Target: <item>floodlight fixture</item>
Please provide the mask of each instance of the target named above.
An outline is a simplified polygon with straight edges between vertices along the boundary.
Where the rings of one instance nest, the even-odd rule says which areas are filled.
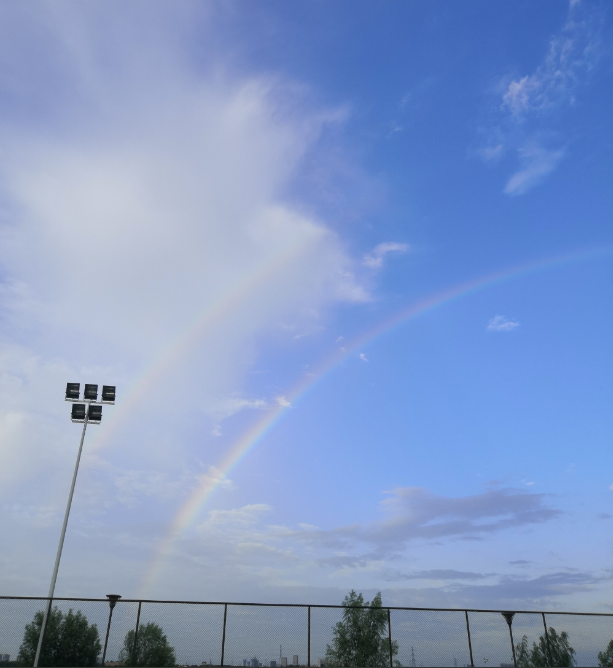
[[[116,386],[111,386],[103,385],[102,390],[102,395],[101,397],[102,403],[114,404],[115,400],[115,394]]]
[[[53,571],[49,593],[41,625],[33,666],[38,668],[46,627],[51,611],[55,588],[66,532],[84,441],[87,424],[101,424],[103,403],[113,404],[115,399],[115,386],[103,386],[102,393],[102,401],[98,401],[98,384],[85,384],[82,403],[73,403],[71,410],[71,418],[73,422],[83,423],[83,428],[66,509]],[[80,383],[67,383],[66,388],[65,401],[80,402]],[[107,647],[111,616],[116,603],[122,597],[118,595],[108,595],[110,607],[110,613],[103,658],[103,666]]]
[[[78,401],[80,397],[80,383],[67,383],[66,390],[65,401]]]
[[[84,394],[83,399],[91,401],[97,401],[98,391],[98,384],[85,384],[84,390]]]
[[[73,403],[71,413],[71,418],[73,422],[84,422],[86,415],[86,408],[85,404],[81,404]]]
[[[98,423],[99,424],[101,420],[102,416],[102,406],[90,404],[88,408],[88,422]]]

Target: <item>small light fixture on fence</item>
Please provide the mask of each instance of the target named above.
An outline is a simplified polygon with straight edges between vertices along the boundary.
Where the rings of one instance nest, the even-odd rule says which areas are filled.
[[[113,610],[119,599],[121,599],[121,595],[112,594],[110,595],[106,595],[109,601],[110,608],[108,621],[107,626],[106,635],[102,660],[102,667],[105,663],[107,649]]]

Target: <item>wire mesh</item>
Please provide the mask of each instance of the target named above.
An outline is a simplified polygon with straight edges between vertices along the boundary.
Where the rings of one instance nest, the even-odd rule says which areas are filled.
[[[332,644],[335,625],[343,620],[343,609],[337,608],[329,608],[313,607],[311,610],[311,666],[318,666],[325,665],[327,647]]]
[[[123,601],[119,600],[114,608],[109,629],[108,643],[105,662],[121,662],[120,653],[124,646],[124,641],[129,631],[135,628],[138,607],[138,603],[129,601]],[[101,634],[103,649],[104,647],[110,609],[108,602],[104,611],[105,617]]]
[[[546,613],[545,616],[548,629],[553,627],[559,636],[563,630],[567,633],[570,646],[575,650],[575,660],[577,666],[599,666],[598,653],[606,651],[609,644],[613,639],[613,616],[597,615],[581,615]]]
[[[463,611],[403,610],[391,610],[391,639],[398,644],[398,654],[393,658],[405,666],[461,666],[470,665],[470,659],[465,616]]]
[[[228,605],[224,654],[224,665],[233,666],[257,666],[306,665],[308,653],[308,611],[305,607]]]
[[[0,655],[9,657],[5,662],[16,661],[23,639],[25,626],[32,621],[36,612],[44,609],[45,601],[17,599],[0,599]]]
[[[468,612],[470,627],[474,666],[514,666],[511,641],[508,624],[500,612]]]
[[[518,666],[524,665],[520,662],[519,646],[525,636],[528,651],[533,646],[533,642],[538,644],[540,637],[544,635],[544,628],[541,613],[516,613],[513,618],[512,627],[513,637],[517,656]]]
[[[148,626],[155,624],[161,628],[174,652],[175,659],[178,665],[220,665],[223,623],[223,604],[143,603],[140,616],[139,635],[142,639]]]
[[[196,666],[211,665],[267,667],[332,665],[329,650],[333,648],[335,628],[343,619],[345,611],[342,607],[207,603],[119,600],[114,608],[108,638],[106,665],[135,665],[134,634],[138,618],[139,643],[156,632],[170,652],[160,665]],[[471,666],[467,623],[468,616],[474,666],[513,666],[514,659],[508,624],[501,612],[397,608],[388,610],[384,608],[380,611],[378,663],[365,665],[389,665],[388,633],[391,634],[395,666]],[[559,665],[560,633],[565,632],[577,666],[594,666],[599,664],[598,652],[613,651],[613,614],[544,613],[553,653],[544,660],[550,665]],[[32,622],[37,612],[45,610],[47,599],[0,598],[0,664],[17,661],[27,625]],[[59,599],[53,601],[53,608],[65,615],[71,610],[85,616],[89,625],[96,625],[101,648],[97,661],[101,662],[110,610],[108,600]],[[525,640],[526,652],[530,653],[535,645],[544,647],[543,612],[518,612],[512,619],[513,643],[517,651],[517,665],[523,665],[518,646]]]

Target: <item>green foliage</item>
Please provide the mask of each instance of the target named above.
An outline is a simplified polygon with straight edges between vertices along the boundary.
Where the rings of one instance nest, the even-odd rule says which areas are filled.
[[[347,667],[354,666],[365,667],[390,665],[390,645],[387,630],[388,621],[387,610],[382,609],[381,596],[380,592],[375,596],[372,603],[364,602],[363,596],[352,590],[342,603],[344,609],[342,621],[337,623],[334,628],[332,644],[327,646],[325,660],[325,666],[338,666]],[[398,644],[394,641],[391,648],[393,656],[398,653]],[[399,662],[395,660],[394,665],[401,666]]]
[[[153,622],[139,626],[136,649],[136,657],[133,653],[135,631],[131,630],[126,634],[123,647],[119,656],[119,660],[125,666],[154,666],[159,667],[176,665],[175,649],[169,645],[168,640],[161,627]]]
[[[606,650],[598,653],[598,665],[602,667],[613,667],[613,638],[609,643]]]
[[[96,666],[101,649],[98,630],[96,624],[89,624],[86,617],[79,611],[75,614],[71,608],[67,614],[64,614],[55,606],[50,612],[47,622],[43,645],[39,662],[40,666]],[[22,665],[32,666],[34,661],[44,616],[44,611],[37,611],[31,623],[26,625],[23,639],[17,659]]]
[[[521,642],[516,645],[516,657],[518,666],[537,667],[552,666],[571,667],[576,665],[575,658],[575,650],[570,646],[567,632],[563,631],[558,635],[553,627],[549,627],[547,631],[548,639],[548,644],[544,634],[540,636],[537,643],[533,641],[531,650],[528,649],[528,640],[525,634],[522,638]]]

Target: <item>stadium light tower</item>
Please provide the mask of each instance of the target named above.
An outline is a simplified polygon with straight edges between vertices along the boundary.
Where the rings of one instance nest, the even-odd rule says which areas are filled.
[[[51,608],[60,561],[77,477],[84,441],[86,430],[88,424],[100,424],[102,417],[102,404],[115,404],[115,386],[102,386],[101,401],[98,401],[98,384],[84,384],[83,401],[86,403],[75,403],[80,401],[80,383],[67,383],[65,400],[73,403],[71,413],[71,420],[75,423],[82,423],[83,427],[73,476],[57,552],[49,593],[47,606],[44,614],[34,663],[34,667],[38,667],[46,627]]]

